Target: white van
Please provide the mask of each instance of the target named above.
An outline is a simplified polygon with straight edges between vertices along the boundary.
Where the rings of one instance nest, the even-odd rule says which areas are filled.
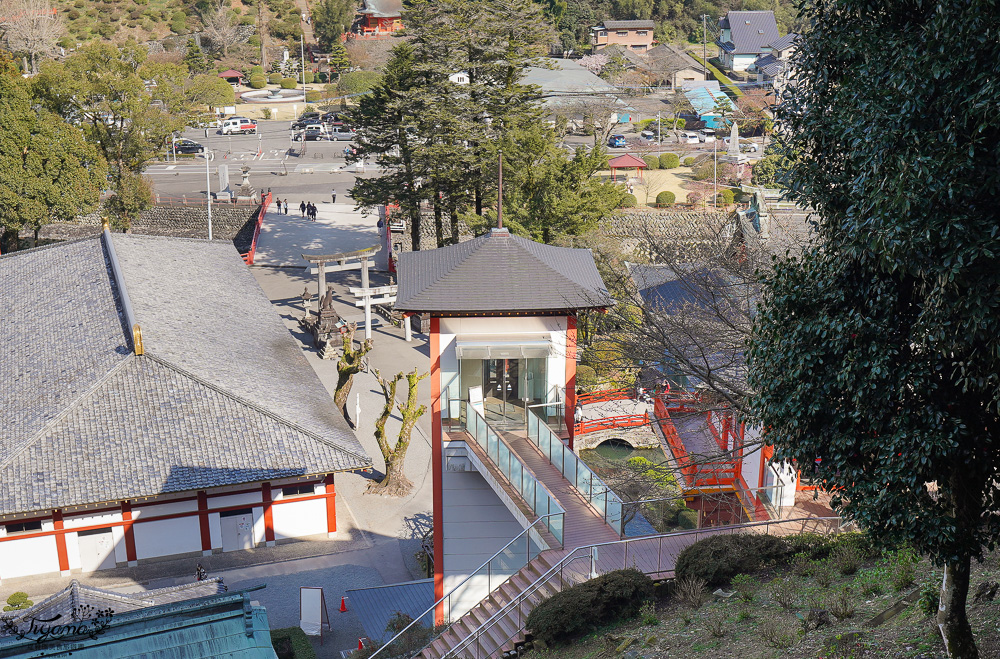
[[[694,144],[698,144],[700,140],[698,134],[694,132],[681,132],[681,143]]]
[[[257,125],[253,120],[242,117],[233,117],[223,121],[221,131],[223,135],[257,133]]]
[[[716,134],[715,130],[711,129],[703,129],[699,134],[699,141],[706,143],[711,143],[716,141]]]

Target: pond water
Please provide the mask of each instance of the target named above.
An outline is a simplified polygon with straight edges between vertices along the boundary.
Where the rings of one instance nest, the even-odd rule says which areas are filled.
[[[623,464],[629,459],[635,457],[643,457],[656,464],[666,462],[667,458],[662,449],[658,448],[648,448],[636,449],[624,442],[609,440],[592,449],[581,450],[579,454],[582,461],[597,472]]]

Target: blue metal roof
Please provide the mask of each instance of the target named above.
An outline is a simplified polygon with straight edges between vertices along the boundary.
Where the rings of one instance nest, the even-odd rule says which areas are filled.
[[[370,639],[385,642],[393,635],[386,632],[387,624],[395,613],[400,612],[414,619],[423,614],[434,604],[434,589],[433,578],[416,581],[347,591],[352,607]],[[433,619],[427,619],[426,624],[433,625]]]
[[[718,81],[708,81],[695,85],[685,85],[684,90],[685,96],[691,104],[694,111],[699,117],[710,116],[719,116],[718,107],[723,106],[733,106],[732,102],[726,94],[721,91]]]

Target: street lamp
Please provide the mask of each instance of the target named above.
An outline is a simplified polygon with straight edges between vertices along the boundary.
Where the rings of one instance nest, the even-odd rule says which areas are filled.
[[[202,153],[206,163],[206,187],[207,209],[208,239],[210,242],[213,238],[212,229],[212,210],[211,199],[210,182],[209,153],[210,152],[206,151]]]

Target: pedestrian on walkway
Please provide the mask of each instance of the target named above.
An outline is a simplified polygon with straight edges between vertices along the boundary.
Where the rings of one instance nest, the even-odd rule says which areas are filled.
[[[336,204],[337,192],[335,188],[331,190],[332,203]]]
[[[280,199],[277,199],[275,203],[276,203],[277,211],[278,214],[281,214],[281,203],[282,203]]]
[[[284,203],[284,214],[287,215],[288,213],[289,208],[289,204],[287,199],[285,199],[283,203]]]
[[[299,206],[301,215],[303,217],[305,217],[307,208],[306,202],[302,201]]]

